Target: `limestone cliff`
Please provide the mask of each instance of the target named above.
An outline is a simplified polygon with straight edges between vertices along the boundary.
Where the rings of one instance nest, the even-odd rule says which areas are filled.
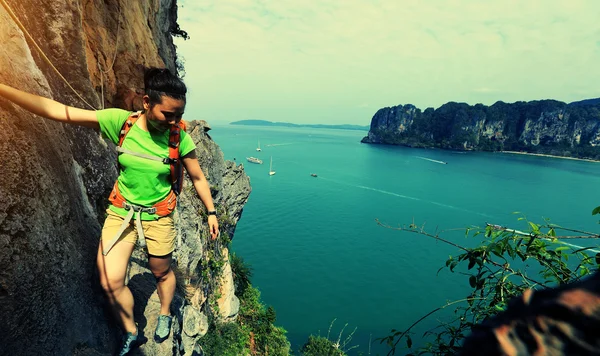
[[[448,103],[437,109],[429,108],[423,111],[410,104],[381,109],[373,116],[369,133],[362,141],[366,143],[398,144],[414,147],[435,147],[459,150],[477,150],[496,151],[500,150],[519,151],[583,158],[600,159],[600,104],[598,100],[589,100],[568,104],[552,100],[521,102],[510,104],[498,102],[489,107],[481,104],[472,106],[462,103]]]
[[[108,194],[116,177],[114,148],[93,130],[65,125],[39,118],[0,98],[0,159],[3,169],[0,182],[0,354],[30,355],[111,354],[120,339],[119,330],[105,311],[104,302],[95,269],[95,257]],[[144,67],[163,66],[175,70],[175,49],[170,32],[176,27],[177,0],[150,0],[141,2],[126,0],[59,0],[53,1],[3,0],[8,5],[50,61],[67,80],[60,77],[10,16],[4,7],[0,7],[0,83],[79,107],[90,108],[84,101],[96,109],[103,107],[139,108]],[[231,270],[227,261],[226,237],[231,237],[250,191],[249,180],[242,167],[225,161],[219,148],[207,134],[208,124],[202,122],[190,124],[189,130],[196,144],[200,163],[210,182],[214,198],[222,218],[223,238],[215,243],[207,243],[207,229],[202,204],[189,188],[182,193],[177,220],[181,221],[176,256],[180,288],[174,304],[176,319],[172,338],[159,345],[151,341],[158,305],[153,278],[147,269],[143,251],[136,250],[130,268],[129,283],[136,299],[136,318],[148,339],[139,352],[148,355],[180,354],[192,355],[198,338],[206,332],[207,313],[218,311],[220,319],[235,318],[238,302],[234,294]],[[217,273],[202,274],[209,258],[221,260]],[[214,302],[219,308],[208,308],[211,294],[220,298]]]

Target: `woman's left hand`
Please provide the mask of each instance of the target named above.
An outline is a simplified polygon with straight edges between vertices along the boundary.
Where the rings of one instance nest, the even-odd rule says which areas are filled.
[[[218,237],[219,233],[219,227],[217,217],[214,215],[209,215],[208,217],[208,221],[209,229],[211,237],[211,240],[215,240]]]

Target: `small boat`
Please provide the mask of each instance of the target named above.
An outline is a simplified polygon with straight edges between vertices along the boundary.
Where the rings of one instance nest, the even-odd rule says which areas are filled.
[[[272,176],[276,174],[276,173],[277,172],[273,171],[272,164],[272,155],[271,157],[270,164],[270,168],[269,175]]]
[[[259,139],[258,142],[258,148],[257,146],[256,151],[261,152],[260,143]]]
[[[262,164],[263,162],[263,161],[255,157],[246,157],[247,161],[253,163],[258,164]]]
[[[309,174],[313,177],[317,177],[317,174],[313,173]]]

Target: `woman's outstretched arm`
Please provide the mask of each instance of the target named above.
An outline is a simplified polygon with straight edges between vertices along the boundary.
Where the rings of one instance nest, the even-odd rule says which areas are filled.
[[[0,96],[20,106],[30,112],[43,117],[60,122],[88,127],[98,129],[99,126],[95,111],[82,109],[68,106],[51,99],[46,98],[36,95],[24,92],[6,85],[0,84]]]

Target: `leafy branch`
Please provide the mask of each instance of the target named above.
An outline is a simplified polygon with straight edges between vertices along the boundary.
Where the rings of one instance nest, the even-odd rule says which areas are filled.
[[[582,230],[563,227],[549,223],[538,225],[521,216],[518,220],[525,220],[527,224],[527,232],[503,226],[486,223],[485,228],[473,227],[462,229],[452,229],[440,230],[436,228],[434,233],[427,232],[423,223],[420,227],[413,222],[406,226],[391,226],[376,220],[377,224],[388,229],[412,233],[431,238],[457,248],[461,252],[455,257],[449,256],[444,266],[437,271],[447,269],[452,273],[466,274],[471,289],[466,298],[450,302],[429,312],[402,331],[392,330],[388,336],[378,339],[382,343],[387,343],[390,347],[389,355],[394,355],[401,340],[405,340],[407,348],[413,352],[408,355],[425,354],[442,355],[458,353],[461,342],[473,326],[505,309],[510,299],[522,294],[526,289],[565,284],[579,280],[598,269],[600,262],[600,252],[591,257],[588,252],[595,252],[594,247],[576,248],[561,239],[586,238],[600,238],[598,234]],[[449,322],[443,322],[425,333],[424,337],[434,337],[433,341],[428,341],[413,351],[413,342],[410,335],[413,328],[433,314],[452,305],[458,305],[455,310],[456,317]],[[465,236],[475,237],[484,235],[479,247],[467,248],[441,236],[455,230],[466,230]],[[535,261],[538,267],[529,277],[527,261]],[[569,258],[577,259],[577,263],[569,262]],[[569,234],[560,236],[556,232],[565,232]],[[600,214],[600,206],[593,211]],[[459,265],[467,268],[458,270]]]

